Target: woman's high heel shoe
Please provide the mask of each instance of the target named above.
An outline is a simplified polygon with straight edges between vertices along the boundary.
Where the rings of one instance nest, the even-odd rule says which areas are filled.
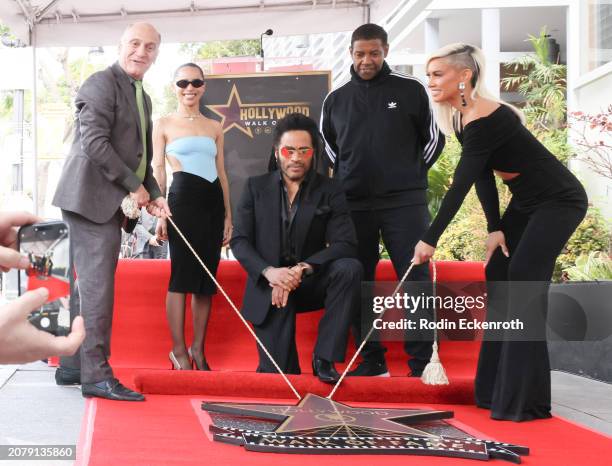
[[[189,356],[191,359],[196,370],[206,371],[210,371],[211,370],[207,363],[205,358],[203,359],[201,367],[198,363],[194,357],[193,359],[192,351],[189,347],[188,352]]]
[[[183,368],[180,363],[175,356],[172,350],[169,353],[169,358],[171,362],[172,366],[172,370],[187,370],[190,368]]]

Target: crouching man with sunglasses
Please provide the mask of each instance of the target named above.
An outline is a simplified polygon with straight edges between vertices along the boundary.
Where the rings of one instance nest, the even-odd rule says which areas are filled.
[[[325,383],[334,383],[340,378],[333,363],[344,360],[349,326],[353,312],[358,312],[362,267],[356,257],[356,236],[343,191],[338,183],[316,173],[316,163],[321,147],[316,122],[301,114],[293,113],[278,122],[274,134],[274,170],[267,174],[250,178],[245,186],[234,221],[234,233],[230,242],[233,253],[248,273],[242,313],[252,322],[256,333],[284,373],[301,374],[295,340],[295,314],[324,308],[312,359],[313,374]],[[276,372],[275,367],[260,347],[258,372]]]

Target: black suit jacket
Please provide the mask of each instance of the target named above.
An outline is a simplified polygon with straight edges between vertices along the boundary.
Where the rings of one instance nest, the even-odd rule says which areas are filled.
[[[245,187],[234,218],[234,230],[230,245],[233,253],[247,272],[248,276],[242,311],[245,317],[254,324],[259,325],[264,321],[271,306],[271,287],[261,272],[268,266],[279,267],[281,260],[281,188],[279,171],[274,171],[265,175],[249,178]],[[314,172],[308,190],[303,192],[293,226],[296,233],[296,243],[297,256],[300,262],[306,262],[318,269],[339,258],[356,257],[357,249],[356,233],[348,209],[344,193],[338,183]]]

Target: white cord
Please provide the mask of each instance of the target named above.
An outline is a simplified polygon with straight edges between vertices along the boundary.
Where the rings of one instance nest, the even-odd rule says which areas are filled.
[[[327,398],[331,400],[336,391],[346,375],[358,356],[374,330],[374,322],[372,326],[367,334],[363,339],[360,345],[344,370],[341,376],[330,393]],[[403,284],[409,274],[413,268],[415,264],[411,262],[411,264],[405,273],[397,286],[393,292],[391,296],[395,296]],[[379,319],[382,319],[387,310],[386,307],[379,316]]]

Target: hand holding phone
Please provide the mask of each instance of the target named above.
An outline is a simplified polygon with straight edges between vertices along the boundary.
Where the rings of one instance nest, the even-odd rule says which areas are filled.
[[[49,296],[49,291],[44,287],[37,290],[25,292],[24,295],[0,308],[0,364],[23,363],[37,360],[56,355],[71,355],[76,351],[84,339],[85,333],[82,317],[75,318],[70,335],[66,337],[56,337],[33,327],[28,321],[32,311],[41,308]],[[24,212],[2,212],[0,216],[0,270],[7,271],[12,268],[19,269],[30,269],[31,264],[26,254],[17,253],[19,235],[16,227],[42,221],[37,216]]]

